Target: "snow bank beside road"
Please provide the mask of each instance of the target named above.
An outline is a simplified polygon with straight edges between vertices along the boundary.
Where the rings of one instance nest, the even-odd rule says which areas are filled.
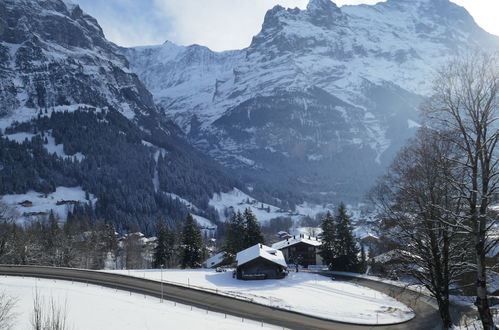
[[[30,320],[33,307],[33,296],[36,289],[46,300],[52,297],[61,307],[67,302],[67,318],[70,328],[90,330],[104,329],[109,330],[164,329],[187,330],[197,329],[220,330],[245,329],[277,329],[270,325],[258,323],[250,320],[245,320],[227,315],[209,312],[195,308],[191,311],[191,307],[164,300],[162,304],[159,299],[118,290],[74,282],[73,284],[67,281],[13,277],[0,277],[0,292],[4,291],[10,296],[17,298],[17,302],[14,312],[18,314],[13,330],[31,329]]]
[[[291,273],[283,280],[242,281],[232,278],[232,272],[217,273],[213,270],[163,270],[163,280],[222,294],[259,303],[336,321],[363,324],[390,324],[403,322],[411,319],[415,316],[411,309],[394,299],[384,294],[362,286],[342,281],[333,281],[326,277],[309,273]],[[162,273],[158,270],[126,270],[122,271],[113,271],[121,274],[160,280]]]

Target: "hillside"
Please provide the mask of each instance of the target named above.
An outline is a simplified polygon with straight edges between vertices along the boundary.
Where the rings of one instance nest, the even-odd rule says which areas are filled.
[[[49,204],[45,199],[57,191],[81,191],[77,200],[71,200],[73,194],[66,196],[56,195],[60,199],[51,201],[54,210],[64,221],[68,213],[93,220],[102,218],[115,224],[118,230],[125,231],[135,226],[148,233],[153,233],[156,220],[159,216],[165,217],[173,225],[180,221],[192,210],[171,194],[186,198],[197,205],[197,214],[216,222],[218,215],[208,204],[214,193],[226,192],[241,186],[226,170],[190,146],[181,130],[163,114],[163,110],[155,105],[152,96],[129,67],[127,60],[118,52],[119,48],[106,39],[96,20],[82,11],[79,7],[59,0],[8,0],[0,2],[0,101],[3,105],[0,110],[0,195],[6,195],[4,202],[26,199],[32,203],[36,200],[39,206]],[[13,205],[24,218],[48,215],[51,206],[42,209],[27,205]]]

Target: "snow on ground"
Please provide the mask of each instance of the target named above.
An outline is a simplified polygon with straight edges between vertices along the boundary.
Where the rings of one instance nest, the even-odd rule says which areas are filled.
[[[452,330],[468,330],[483,329],[482,324],[480,320],[476,317],[474,318],[469,317],[461,320],[458,325],[453,327]],[[494,322],[497,326],[499,323],[499,313],[493,314]]]
[[[231,191],[226,193],[222,192],[219,194],[215,194],[209,202],[209,205],[215,208],[218,212],[221,219],[226,220],[226,209],[231,209],[235,212],[239,211],[243,213],[246,208],[250,208],[260,222],[266,222],[273,218],[281,216],[289,216],[288,212],[282,210],[277,207],[256,201],[256,200],[238,189],[235,188]]]
[[[67,155],[64,151],[64,145],[62,144],[56,144],[55,139],[50,135],[46,135],[48,144],[44,144],[44,146],[50,154],[55,154],[60,157],[65,158],[73,158],[73,157],[80,161],[81,161],[86,157],[81,153],[79,152],[71,156],[72,155]]]
[[[56,280],[13,277],[0,277],[0,292],[5,292],[10,296],[17,298],[17,302],[15,310],[17,317],[13,330],[31,329],[30,318],[33,307],[33,296],[36,291],[48,302],[51,297],[60,305],[67,303],[67,310],[68,322],[71,329],[95,330],[99,329],[114,330],[161,329],[165,328],[176,329],[218,329],[251,329],[274,328],[273,326],[252,321],[234,317],[228,315],[226,320],[224,315],[195,308],[191,312],[191,307],[164,300],[161,304],[159,299],[118,290],[80,283]]]
[[[208,219],[198,215],[192,214],[193,218],[197,221],[198,225],[203,229],[216,230],[217,226],[215,225]]]
[[[24,106],[17,109],[10,114],[6,117],[1,118],[0,123],[0,131],[4,131],[7,127],[11,126],[15,122],[20,122],[18,123],[28,122],[38,117],[39,115],[49,117],[54,112],[64,111],[73,112],[80,109],[84,109],[89,108],[94,109],[95,112],[99,112],[103,109],[93,107],[95,106],[84,104],[73,104],[71,105],[57,106],[46,109],[48,111],[42,113],[39,109],[24,107]],[[26,94],[22,95],[26,97]]]
[[[171,282],[213,292],[272,306],[338,321],[368,324],[388,324],[405,321],[414,317],[414,313],[405,305],[386,295],[368,288],[342,281],[333,281],[329,278],[314,274],[302,272],[296,273],[292,272],[285,279],[277,280],[245,281],[234,279],[231,272],[217,272],[213,270],[164,270],[162,276],[164,281]],[[114,272],[158,280],[162,277],[160,270],[123,270]]]
[[[55,154],[60,157],[68,159],[76,159],[82,161],[85,157],[83,154],[79,152],[73,155],[67,155],[64,151],[64,144],[56,144],[55,140],[49,132],[45,136],[47,139],[47,143],[43,145],[47,151],[51,154]],[[12,141],[14,141],[20,144],[26,140],[30,140],[37,135],[35,134],[23,132],[17,132],[19,133],[9,134],[5,135],[6,138]]]
[[[209,201],[209,205],[215,208],[219,214],[221,220],[228,220],[226,210],[231,210],[234,212],[240,211],[241,212],[248,208],[252,211],[260,222],[264,223],[279,217],[287,217],[291,218],[296,222],[307,216],[314,216],[319,213],[324,213],[328,210],[331,210],[329,205],[325,207],[306,203],[297,206],[295,213],[289,210],[285,210],[270,204],[264,203],[257,200],[236,188],[231,191],[214,194],[213,198]]]
[[[14,141],[20,144],[21,144],[26,140],[30,141],[32,138],[36,136],[35,134],[23,132],[18,132],[20,133],[9,134],[4,136],[9,140]]]
[[[15,194],[0,196],[0,201],[12,207],[14,211],[20,216],[22,221],[26,221],[33,217],[38,215],[49,214],[51,210],[62,220],[66,220],[68,211],[73,207],[72,201],[76,201],[84,203],[88,202],[85,197],[85,191],[80,187],[64,187],[57,187],[55,192],[46,195],[31,190],[25,194]],[[94,205],[97,199],[91,194],[89,194],[90,199]],[[25,204],[25,206],[20,204],[26,201],[32,202],[31,206]],[[64,203],[64,201],[68,202],[70,203]]]

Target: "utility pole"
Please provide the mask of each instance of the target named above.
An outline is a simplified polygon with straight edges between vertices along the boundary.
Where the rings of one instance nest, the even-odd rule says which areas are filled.
[[[161,302],[163,302],[163,265],[162,263],[160,267],[161,269]]]

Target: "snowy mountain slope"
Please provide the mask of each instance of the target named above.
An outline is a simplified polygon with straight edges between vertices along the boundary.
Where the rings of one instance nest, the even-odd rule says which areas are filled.
[[[371,6],[366,5],[338,7],[330,0],[311,0],[306,10],[275,7],[267,12],[260,32],[247,49],[217,53],[197,45],[182,47],[168,42],[161,46],[143,47],[124,50],[133,69],[151,90],[157,103],[169,110],[165,114],[176,121],[197,147],[226,165],[234,168],[247,183],[269,182],[273,187],[295,190],[297,185],[302,188],[300,194],[316,201],[322,198],[356,199],[383,170],[395,153],[416,128],[417,118],[416,109],[429,90],[432,74],[439,65],[459,52],[472,48],[499,49],[499,39],[482,30],[464,9],[447,0],[391,0]]]
[[[153,234],[157,217],[162,216],[173,225],[184,220],[190,208],[174,196],[186,199],[198,206],[196,213],[206,225],[217,220],[217,213],[207,205],[213,194],[243,186],[214,161],[193,148],[177,125],[161,114],[162,110],[154,102],[151,94],[134,73],[129,70],[127,59],[119,53],[119,47],[106,40],[97,21],[70,1],[52,0],[0,0],[0,196],[5,195],[17,203],[19,198],[33,199],[40,194],[50,195],[57,193],[58,198],[79,201],[80,205],[71,208],[74,217],[102,218],[114,224],[117,230],[122,232],[137,226],[146,233]],[[68,208],[39,201],[44,213],[48,213],[50,206],[64,220],[67,215]],[[90,204],[88,198],[72,198],[69,187],[77,187],[81,193],[95,196],[95,203]]]
[[[88,105],[101,108],[110,107],[117,109],[128,118],[154,111],[155,106],[151,95],[139,80],[128,68],[127,60],[119,54],[116,46],[105,39],[103,32],[95,19],[82,11],[79,6],[65,3],[59,0],[5,0],[0,3],[0,88],[0,101],[3,106],[0,112],[4,122],[11,116],[13,121],[19,118],[25,119],[36,116],[38,112],[46,112],[58,107],[75,104]]]

